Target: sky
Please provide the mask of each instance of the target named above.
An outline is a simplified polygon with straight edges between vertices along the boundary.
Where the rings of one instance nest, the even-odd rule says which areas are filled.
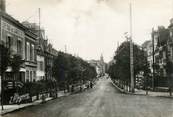
[[[94,59],[100,59],[100,55],[103,54],[105,61],[107,62],[111,60],[117,47],[118,43],[121,44],[125,40],[124,35],[125,32],[129,32],[129,6],[130,0],[7,0],[7,12],[21,22],[26,21],[38,23],[38,8],[41,8],[41,27],[45,28],[47,37],[52,44],[55,49],[63,51],[65,50],[65,44],[67,47],[67,52],[72,54],[77,55],[87,60]],[[169,25],[169,21],[173,15],[173,0],[131,0],[132,5],[133,33],[133,41],[138,44],[141,44],[145,41],[151,39],[151,33],[152,27],[157,28],[157,26],[162,25],[167,27]]]

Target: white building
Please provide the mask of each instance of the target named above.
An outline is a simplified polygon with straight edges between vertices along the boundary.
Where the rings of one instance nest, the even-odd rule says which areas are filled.
[[[45,60],[44,56],[38,55],[37,56],[37,68],[36,77],[36,81],[43,80],[45,77],[45,65],[44,62],[45,64]]]

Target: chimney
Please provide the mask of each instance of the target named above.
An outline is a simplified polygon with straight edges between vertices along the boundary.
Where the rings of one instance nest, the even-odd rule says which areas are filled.
[[[171,18],[170,23],[170,25],[173,25],[173,18]]]
[[[6,0],[0,0],[0,11],[6,12]]]

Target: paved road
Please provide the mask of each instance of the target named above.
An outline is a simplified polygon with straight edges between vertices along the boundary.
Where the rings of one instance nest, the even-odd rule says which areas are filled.
[[[155,97],[142,96],[130,95],[122,94],[111,84],[110,80],[106,79],[102,79],[97,82],[95,88],[89,90],[82,93],[77,94],[51,101],[44,104],[39,105],[22,110],[21,110],[17,112],[5,115],[4,117],[173,117],[173,100],[171,99]]]

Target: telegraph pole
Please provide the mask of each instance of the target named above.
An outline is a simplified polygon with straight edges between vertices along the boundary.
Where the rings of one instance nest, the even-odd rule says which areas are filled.
[[[134,93],[135,92],[134,87],[134,62],[133,49],[133,44],[132,37],[133,39],[132,26],[132,7],[131,2],[129,6],[130,10],[130,67],[131,81],[131,92]]]
[[[38,15],[39,13],[39,42],[38,40],[40,46],[41,33],[41,10],[40,7],[38,13],[39,11]]]
[[[155,72],[155,47],[154,42],[155,44],[154,39],[154,28],[152,28],[152,50],[153,48],[152,53],[152,59],[153,63],[152,68],[153,66],[153,71],[152,84],[152,88],[154,91],[154,86]]]
[[[1,68],[1,106],[3,111],[4,109],[3,102],[4,104],[3,100],[4,102],[4,83],[3,85],[4,79],[4,75],[2,65]],[[0,60],[1,64],[0,62],[1,66],[3,63],[2,64],[3,56],[4,49],[2,45],[4,44],[0,45],[1,53],[0,52],[1,56],[0,55],[1,59],[0,57],[1,61]]]

